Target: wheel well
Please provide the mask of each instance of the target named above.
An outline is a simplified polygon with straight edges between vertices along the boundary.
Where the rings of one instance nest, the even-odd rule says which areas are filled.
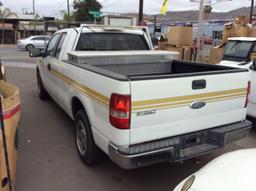
[[[71,101],[72,107],[72,112],[74,119],[75,117],[77,112],[82,109],[85,110],[83,105],[81,101],[76,97],[72,98],[72,103]]]
[[[30,43],[26,45],[26,47],[30,45],[33,46],[34,46],[34,45]]]

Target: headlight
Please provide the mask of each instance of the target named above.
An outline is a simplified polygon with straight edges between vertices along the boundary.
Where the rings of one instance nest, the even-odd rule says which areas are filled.
[[[194,182],[195,178],[195,175],[192,175],[191,177],[186,180],[181,189],[181,191],[188,191],[191,187]]]

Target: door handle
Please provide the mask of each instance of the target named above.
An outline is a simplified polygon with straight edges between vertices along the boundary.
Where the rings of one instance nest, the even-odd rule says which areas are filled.
[[[47,66],[48,71],[52,70],[51,69],[51,64],[48,63]]]
[[[192,81],[192,89],[194,90],[201,89],[205,89],[206,87],[206,80],[202,79],[203,80],[196,80]]]

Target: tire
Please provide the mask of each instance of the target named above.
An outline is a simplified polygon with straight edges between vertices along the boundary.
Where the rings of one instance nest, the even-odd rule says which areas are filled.
[[[37,69],[37,91],[38,97],[42,100],[48,100],[50,96],[49,95],[47,91],[44,87],[43,84],[39,71]]]
[[[76,115],[75,124],[75,133],[74,131],[75,137],[76,148],[82,162],[87,166],[91,166],[95,164],[100,161],[101,158],[103,157],[102,152],[97,146],[95,143],[92,132],[90,123],[89,122],[88,118],[84,110],[79,110]]]
[[[26,50],[30,51],[29,50],[34,48],[34,45],[30,44],[29,43],[26,47]]]

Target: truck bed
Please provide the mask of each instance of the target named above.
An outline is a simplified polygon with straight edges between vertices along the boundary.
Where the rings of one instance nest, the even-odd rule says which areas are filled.
[[[119,80],[125,80],[156,79],[160,78],[181,77],[189,76],[206,75],[216,74],[221,73],[232,73],[237,72],[248,71],[245,69],[241,69],[217,65],[198,63],[191,62],[187,61],[181,61],[175,60],[177,57],[177,53],[173,52],[161,51],[120,51],[116,52],[110,51],[99,52],[97,53],[89,51],[89,52],[76,51],[69,53],[69,60],[68,62],[75,65],[92,71],[99,74]]]
[[[174,60],[170,62],[150,63],[144,63],[122,64],[124,63],[116,64],[106,64],[94,65],[97,67],[114,72],[120,74],[124,75],[130,78],[133,77],[145,76],[149,76],[156,75],[156,76],[182,74],[205,73],[219,72],[223,72],[228,70],[232,70],[235,71],[236,69],[228,67],[220,67],[216,65],[212,65],[197,63],[187,62]]]

